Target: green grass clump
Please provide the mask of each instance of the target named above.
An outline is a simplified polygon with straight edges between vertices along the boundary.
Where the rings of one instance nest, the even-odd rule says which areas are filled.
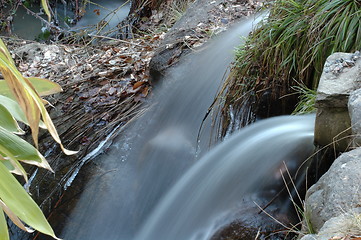
[[[295,86],[294,88],[299,95],[299,100],[293,112],[294,115],[305,114],[315,113],[316,111],[315,105],[316,97],[316,92],[318,91],[310,89],[305,86]]]
[[[277,0],[271,4],[269,15],[248,38],[245,43],[236,50],[236,59],[232,68],[232,72],[226,81],[218,97],[222,107],[222,128],[226,129],[228,125],[228,117],[232,110],[234,116],[241,112],[256,114],[263,109],[268,109],[267,115],[272,115],[292,112],[297,99],[297,95],[293,87],[301,84],[310,89],[315,89],[322,72],[324,62],[329,55],[335,52],[353,52],[361,48],[361,1],[349,0]],[[251,111],[240,110],[245,105],[250,107]],[[266,102],[268,106],[259,106]]]

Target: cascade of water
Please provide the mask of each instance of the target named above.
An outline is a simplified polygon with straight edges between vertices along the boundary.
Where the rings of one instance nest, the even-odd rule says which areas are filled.
[[[95,161],[100,170],[94,176],[86,187],[72,215],[61,236],[65,239],[89,240],[96,239],[119,239],[126,240],[133,239],[135,234],[162,197],[173,185],[176,180],[194,163],[197,144],[197,134],[203,118],[212,102],[229,63],[232,59],[234,47],[240,43],[239,36],[245,36],[251,31],[253,24],[259,20],[252,18],[244,21],[207,46],[207,49],[199,54],[194,54],[183,62],[171,72],[171,79],[163,79],[163,85],[151,100],[154,104],[152,108],[139,119],[125,132],[123,137],[113,148],[112,152]],[[203,131],[206,142],[199,147],[204,151],[207,145],[209,136],[207,131]],[[170,237],[157,239],[174,239]]]
[[[237,204],[242,200],[242,196],[252,190],[260,189],[268,184],[283,162],[289,160],[300,163],[312,154],[313,146],[314,116],[284,116],[261,121],[243,129],[216,147],[196,163],[177,183],[161,202],[147,221],[136,240],[156,240],[161,239],[184,240],[208,240],[218,219],[229,210],[236,208]]]

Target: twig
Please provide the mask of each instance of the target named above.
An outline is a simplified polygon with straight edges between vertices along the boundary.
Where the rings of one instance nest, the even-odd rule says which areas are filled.
[[[50,28],[53,29],[57,30],[56,31],[69,33],[69,32],[63,29],[62,29],[59,27],[46,20],[40,16],[39,17],[39,13],[36,13],[32,11],[28,8],[22,4],[20,5],[23,7],[27,10],[28,14],[29,13],[33,16],[41,21]]]
[[[102,38],[110,40],[112,40],[120,42],[125,43],[132,45],[138,46],[141,47],[141,45],[136,43],[134,43],[127,41],[123,40],[110,37],[106,36],[96,35],[90,35],[93,37],[98,38]]]

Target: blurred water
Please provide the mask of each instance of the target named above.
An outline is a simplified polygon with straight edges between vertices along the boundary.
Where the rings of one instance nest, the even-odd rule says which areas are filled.
[[[260,121],[241,130],[216,147],[197,162],[177,183],[160,203],[144,225],[135,240],[156,240],[161,239],[184,240],[207,240],[223,223],[218,220],[238,208],[237,206],[245,195],[260,190],[272,184],[277,178],[277,171],[284,162],[302,163],[313,152],[314,115],[310,116],[284,116]]]
[[[162,84],[155,92],[151,108],[126,131],[123,136],[113,147],[111,152],[96,161],[99,168],[99,174],[95,174],[93,184],[87,185],[63,232],[59,235],[65,239],[89,240],[96,239],[133,239],[145,220],[164,194],[173,186],[175,182],[195,161],[195,152],[197,145],[197,136],[202,120],[213,100],[228,66],[232,59],[235,46],[240,45],[240,37],[248,35],[255,23],[255,19],[251,18],[242,22],[208,45],[206,50],[195,54],[184,60],[177,68],[172,69],[170,77],[162,80]],[[200,156],[207,148],[209,137],[206,126],[203,136],[206,141],[202,141]]]

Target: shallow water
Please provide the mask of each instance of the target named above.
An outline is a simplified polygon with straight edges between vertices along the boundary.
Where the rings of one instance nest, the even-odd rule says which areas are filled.
[[[71,19],[74,15],[69,7],[65,7],[60,2],[55,9],[60,26],[66,30],[77,32],[91,27],[93,34],[101,35],[115,28],[117,24],[123,20],[128,15],[130,8],[130,3],[123,0],[95,0],[88,3],[85,9],[84,16],[77,22],[75,26],[67,25],[67,18]],[[46,25],[32,15],[28,13],[26,9],[20,6],[14,15],[12,27],[12,33],[23,39],[33,40],[39,37],[46,29]],[[35,13],[40,13],[40,5],[34,3],[29,9]],[[102,20],[109,22],[106,24],[99,24],[99,32],[94,26],[98,24]],[[47,20],[47,16],[42,13],[41,17]]]

